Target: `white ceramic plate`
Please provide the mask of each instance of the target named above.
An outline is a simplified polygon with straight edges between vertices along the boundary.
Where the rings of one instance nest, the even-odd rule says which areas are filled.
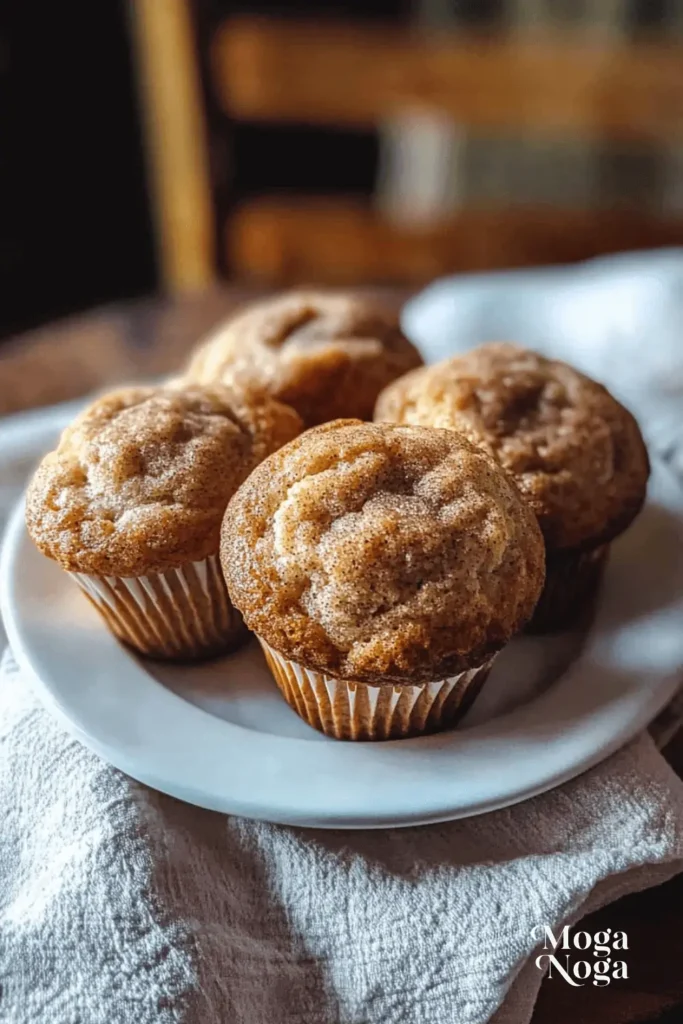
[[[580,652],[577,637],[516,640],[502,655],[468,719],[458,731],[415,740],[358,744],[330,741],[305,725],[282,701],[255,646],[198,669],[143,664],[115,642],[69,577],[36,551],[26,535],[21,507],[9,523],[1,564],[1,598],[6,627],[18,661],[34,676],[37,690],[46,705],[78,739],[131,776],[184,800],[220,811],[299,825],[366,828],[425,823],[476,814],[526,799],[581,773],[626,742],[648,723],[675,692],[683,663],[683,498],[678,483],[663,466],[655,466],[647,509],[614,549],[596,618]]]

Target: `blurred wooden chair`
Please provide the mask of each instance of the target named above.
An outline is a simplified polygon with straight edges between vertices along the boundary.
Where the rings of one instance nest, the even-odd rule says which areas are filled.
[[[413,223],[392,217],[368,199],[258,197],[230,210],[223,223],[218,223],[211,171],[211,141],[205,114],[206,89],[223,113],[234,120],[371,128],[411,108],[439,111],[475,132],[510,133],[561,139],[572,137],[657,145],[683,135],[683,46],[650,40],[608,45],[575,37],[502,35],[424,34],[417,30],[235,17],[214,27],[203,51],[197,46],[190,0],[130,0],[163,281],[171,291],[200,287],[213,280],[220,264],[234,277],[276,285],[306,280],[330,283],[389,282],[416,285],[440,273],[574,260],[608,252],[683,242],[683,217],[630,205],[601,209],[553,206],[540,202],[465,205],[432,222]]]

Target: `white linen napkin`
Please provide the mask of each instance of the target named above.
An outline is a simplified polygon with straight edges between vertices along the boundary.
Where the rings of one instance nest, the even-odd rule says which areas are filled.
[[[186,805],[134,782],[67,737],[40,706],[9,653],[0,668],[0,920],[0,1019],[15,1024],[318,1024],[445,1024],[522,1023],[529,1019],[543,972],[535,966],[536,925],[549,925],[557,936],[564,924],[626,893],[662,882],[683,868],[683,786],[646,734],[588,774],[527,803],[476,818],[442,825],[378,832],[304,830],[228,817]]]
[[[679,697],[650,730],[598,767],[556,790],[511,808],[445,825],[377,832],[305,830],[227,817],[186,805],[137,784],[68,738],[39,705],[29,682],[6,652],[0,672],[0,1020],[20,1024],[382,1024],[526,1024],[544,972],[537,965],[539,925],[558,934],[566,924],[628,892],[660,883],[683,869],[683,786],[657,750],[681,724],[683,702]],[[646,432],[673,465],[683,462],[673,415],[661,429],[647,419]],[[431,329],[427,294],[408,310],[409,319],[420,313],[424,341]],[[683,374],[683,355],[672,348],[669,374],[657,371],[667,386]],[[459,287],[473,304],[471,278],[449,284],[450,303],[457,311]],[[560,290],[581,271],[549,274]],[[642,355],[642,377],[657,337],[651,333]],[[654,370],[649,378],[652,410],[659,406]],[[530,325],[538,313],[534,298],[526,308]],[[480,300],[495,308],[485,280]]]
[[[670,453],[674,445],[678,471],[683,475],[683,352],[680,326],[683,321],[683,249],[674,248],[595,259],[572,267],[467,275],[437,280],[408,303],[403,312],[404,327],[430,363],[489,340],[515,341],[571,363],[608,386],[637,416],[652,450]]]

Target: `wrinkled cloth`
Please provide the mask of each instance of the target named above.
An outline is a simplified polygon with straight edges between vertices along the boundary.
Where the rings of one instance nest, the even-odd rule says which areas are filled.
[[[368,832],[308,830],[227,817],[184,804],[132,781],[67,736],[40,705],[27,678],[6,651],[0,670],[0,1019],[17,1024],[391,1024],[525,1024],[530,1018],[543,973],[536,965],[538,926],[549,926],[556,936],[565,925],[624,894],[663,882],[683,868],[683,785],[657,750],[680,726],[683,704],[679,696],[645,734],[589,772],[555,790],[508,809],[442,825]],[[658,367],[640,371],[654,391],[648,396],[653,418],[658,407],[656,380],[662,378],[669,389],[683,376],[683,349],[665,373],[655,331],[647,340]],[[661,453],[683,468],[675,417],[663,418],[661,430],[646,410],[646,431]],[[421,318],[424,342],[438,317],[427,308],[428,292],[408,312]],[[458,309],[457,290],[472,303],[471,279],[449,283],[449,307]],[[468,332],[446,339],[455,349]],[[531,302],[527,316],[537,324],[537,307]],[[598,308],[586,300],[587,317]],[[488,309],[496,308],[487,290]]]
[[[0,670],[0,970],[0,1020],[20,1024],[284,1024],[485,1022],[519,1024],[529,1019],[543,973],[534,964],[535,926],[548,924],[557,935],[564,924],[624,894],[664,881],[683,868],[683,786],[646,734],[584,776],[524,804],[471,819],[435,826],[374,832],[307,830],[228,817],[184,804],[134,782],[68,737],[40,706],[9,653]]]

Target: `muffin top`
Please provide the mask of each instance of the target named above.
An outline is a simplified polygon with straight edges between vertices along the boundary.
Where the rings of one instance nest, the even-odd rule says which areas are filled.
[[[221,521],[229,499],[256,464],[303,429],[299,416],[291,409],[270,399],[256,399],[225,387],[196,387],[181,390],[169,387],[138,387],[119,390],[97,399],[63,432],[56,450],[45,456],[28,488],[26,517],[29,533],[40,550],[68,570],[111,576],[136,576],[177,567],[188,561],[199,561],[218,550]]]
[[[627,527],[643,504],[649,471],[647,452],[636,420],[604,387],[564,363],[508,343],[493,343],[430,367],[413,372],[386,388],[377,401],[376,420],[455,428],[486,446],[512,475],[537,516],[549,549],[590,547],[611,540]]]
[[[397,377],[422,363],[419,353],[401,332],[396,316],[382,307],[355,296],[301,290],[253,305],[219,328],[197,350],[187,370],[187,379],[202,383],[238,383],[242,386],[264,390],[272,396],[293,406],[309,427],[344,415],[371,419],[375,401],[380,390]]]
[[[221,561],[231,597],[251,628],[281,654],[305,666],[339,677],[373,683],[408,684],[439,680],[479,664],[504,645],[531,615],[544,581],[544,547],[538,524],[514,485],[487,453],[452,431],[409,426],[363,424],[354,420],[340,420],[308,431],[260,464],[231,500],[222,527]]]

